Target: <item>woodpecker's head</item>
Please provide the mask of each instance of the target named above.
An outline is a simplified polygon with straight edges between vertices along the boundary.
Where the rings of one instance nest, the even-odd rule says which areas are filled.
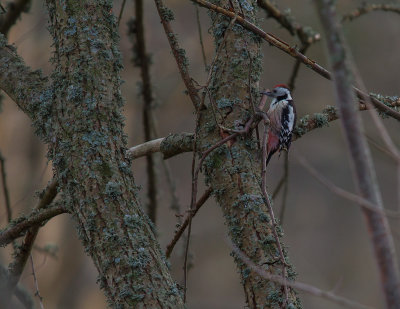
[[[292,99],[291,96],[290,91],[287,85],[283,84],[279,84],[275,86],[274,87],[272,91],[267,90],[267,91],[261,93],[273,98],[277,99],[277,101]]]

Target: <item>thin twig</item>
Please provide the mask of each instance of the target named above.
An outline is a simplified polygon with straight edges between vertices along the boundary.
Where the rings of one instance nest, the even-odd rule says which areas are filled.
[[[124,9],[125,8],[126,0],[123,0],[123,2],[121,6],[118,18],[117,25],[118,26],[120,25],[120,21],[121,21]]]
[[[195,171],[195,167],[196,141],[196,136],[195,139],[192,166],[192,195],[190,206],[188,211],[191,212],[194,208],[197,196],[197,186],[199,173],[201,169],[202,165],[204,161],[210,153],[227,142],[235,138],[240,134],[247,134],[249,131],[253,122],[254,122],[253,116],[246,124],[244,130],[236,132],[222,139],[215,144],[209,148],[203,153]],[[184,302],[186,302],[187,278],[187,261],[189,246],[191,229],[191,225],[192,217],[189,216],[188,229],[187,237],[187,241],[185,249],[184,272]],[[198,115],[196,122],[196,128],[198,125],[198,121],[199,117]]]
[[[275,199],[279,193],[285,182],[285,175],[282,175],[282,176],[274,190],[272,195],[272,199],[275,200]]]
[[[286,204],[288,193],[289,171],[288,154],[288,152],[285,152],[284,157],[284,174],[283,178],[284,180],[284,184],[283,182],[284,188],[282,198],[282,205],[280,210],[279,219],[281,225],[283,225],[283,222],[286,208],[287,202]]]
[[[376,11],[380,11],[393,12],[399,14],[400,14],[400,5],[396,4],[370,4],[364,3],[364,5],[356,9],[350,13],[343,16],[342,18],[342,22],[351,21],[357,18],[370,12]]]
[[[286,263],[282,248],[277,231],[276,222],[274,214],[272,207],[266,188],[266,176],[267,148],[268,136],[269,120],[267,115],[263,113],[264,123],[264,128],[262,146],[262,164],[261,185],[261,189],[265,202],[267,205],[272,225],[272,232],[275,239],[276,245],[278,250],[282,265],[282,276],[285,280],[287,274]],[[285,298],[285,302],[284,307],[288,305],[289,294],[287,284],[283,284],[284,288]]]
[[[295,89],[295,84],[298,73],[300,69],[301,61],[297,59],[293,68],[291,76],[288,82],[288,86],[291,91],[293,92]],[[306,44],[302,46],[300,50],[300,53],[305,54],[310,44]]]
[[[174,235],[173,239],[169,243],[166,248],[166,252],[165,254],[167,258],[169,258],[176,244],[186,229],[189,223],[189,220],[193,218],[204,204],[210,196],[212,192],[212,188],[208,188],[203,194],[197,202],[195,207],[193,211],[188,213],[184,221]]]
[[[284,286],[288,286],[292,288],[306,293],[314,296],[323,298],[331,301],[337,304],[345,306],[350,308],[361,309],[372,309],[372,307],[366,306],[342,297],[328,291],[323,291],[316,287],[302,282],[296,281],[290,281],[283,277],[278,275],[274,275],[267,272],[265,270],[258,266],[238,248],[231,242],[229,242],[234,252],[240,260],[244,262],[249,268],[265,279],[275,282]]]
[[[186,304],[187,293],[188,273],[188,261],[190,240],[191,234],[191,230],[192,216],[190,216],[196,201],[197,197],[197,179],[195,175],[196,154],[197,150],[197,134],[199,126],[200,118],[200,109],[203,105],[203,100],[200,105],[196,106],[196,115],[195,130],[193,148],[191,170],[191,200],[189,205],[188,214],[189,212],[188,228],[185,245],[184,252],[184,262],[183,266],[184,276],[184,295],[183,300]]]
[[[30,260],[32,272],[32,274],[34,281],[36,291],[35,293],[35,297],[36,295],[39,299],[39,302],[41,309],[44,309],[43,302],[43,297],[40,295],[38,281],[36,276],[35,271],[32,254],[30,254]]]
[[[393,160],[397,161],[397,159],[393,154],[393,153],[386,148],[382,146],[377,142],[370,136],[366,134],[365,135],[369,143],[373,146],[378,150],[392,158]]]
[[[196,18],[198,31],[200,44],[201,48],[202,56],[205,69],[206,71],[207,69],[207,62],[204,45],[203,40],[201,23],[200,18],[199,10],[197,5],[195,5]]]
[[[5,204],[7,215],[7,219],[9,223],[12,219],[12,213],[10,200],[8,186],[7,187],[7,182],[5,166],[5,160],[1,153],[0,154],[0,167],[1,177],[3,192],[5,200]]]
[[[397,211],[399,211],[400,213],[400,165],[397,165],[397,199],[398,197],[397,202]]]
[[[247,29],[258,35],[267,42],[283,51],[293,57],[299,60],[308,67],[325,78],[331,80],[331,73],[327,70],[312,60],[301,53],[294,47],[292,47],[281,39],[270,33],[267,33],[252,23],[238,15],[236,21],[237,22]],[[235,13],[218,6],[210,3],[204,0],[191,0],[194,2],[204,7],[234,19]],[[373,104],[376,108],[384,112],[388,115],[400,121],[400,113],[389,107],[374,97],[370,96]],[[353,88],[359,98],[361,98],[367,95],[354,86]]]
[[[302,157],[298,155],[297,158],[300,164],[314,177],[322,184],[332,192],[337,195],[350,201],[354,202],[358,205],[371,211],[376,212],[385,216],[393,218],[400,218],[400,212],[396,211],[386,210],[380,208],[376,205],[367,200],[361,196],[347,191],[337,186],[330,181],[324,177],[308,164],[308,162]]]

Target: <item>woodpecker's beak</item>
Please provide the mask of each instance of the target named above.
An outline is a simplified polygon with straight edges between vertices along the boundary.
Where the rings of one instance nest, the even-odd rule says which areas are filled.
[[[270,97],[274,96],[273,95],[273,93],[267,89],[266,91],[260,92],[260,94],[269,96]]]

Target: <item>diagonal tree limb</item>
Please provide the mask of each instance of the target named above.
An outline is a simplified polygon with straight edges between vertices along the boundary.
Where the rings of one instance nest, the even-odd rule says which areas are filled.
[[[327,70],[312,60],[301,53],[295,48],[290,46],[285,42],[270,33],[267,33],[249,21],[240,16],[237,16],[236,22],[240,24],[248,30],[253,32],[272,45],[278,48],[298,60],[317,73],[327,79],[331,81],[331,73]],[[210,3],[204,0],[190,0],[210,10],[214,11],[230,18],[234,18],[236,14],[221,7]],[[386,105],[382,102],[370,95],[372,103],[377,109],[398,120],[400,120],[400,113]],[[354,86],[353,88],[356,93],[358,98],[361,99],[367,95]]]
[[[68,212],[64,205],[57,205],[49,208],[39,209],[35,209],[28,217],[24,216],[20,218],[13,220],[13,223],[8,227],[4,229],[0,232],[0,246],[4,246],[8,244],[17,238],[22,237],[27,230],[35,226],[41,226],[43,223],[56,216]]]
[[[120,24],[120,22],[122,18],[123,13],[125,8],[126,0],[122,0],[124,1],[122,2],[120,10],[117,21],[117,26],[121,25]]]
[[[166,7],[162,0],[155,0],[155,2],[161,21],[173,54],[177,63],[179,71],[184,82],[191,100],[195,108],[199,107],[200,102],[200,98],[197,90],[189,74],[188,61],[185,54],[185,50],[179,46],[178,42],[177,37],[173,31],[171,26],[170,21],[174,19],[172,11]]]
[[[33,71],[25,64],[23,60],[17,53],[15,48],[7,43],[7,41],[3,34],[0,34],[0,87],[25,113],[29,115],[34,122],[37,134],[44,136],[48,129],[51,119],[50,115],[52,107],[52,92],[49,87],[49,83],[48,78],[44,76],[40,71]]]
[[[341,117],[341,121],[343,129],[351,155],[352,164],[357,190],[361,196],[382,210],[384,208],[378,185],[371,155],[363,130],[361,119],[356,110],[354,90],[351,86],[353,75],[351,68],[351,62],[339,22],[337,19],[334,1],[330,0],[315,0],[322,25],[326,33],[329,56],[333,70],[337,104]],[[382,287],[385,296],[387,308],[400,308],[400,276],[392,237],[387,219],[384,215],[367,209],[363,209],[366,220],[380,275]]]

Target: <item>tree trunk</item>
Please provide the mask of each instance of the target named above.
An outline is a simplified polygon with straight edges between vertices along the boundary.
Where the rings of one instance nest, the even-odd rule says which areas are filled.
[[[141,209],[137,197],[137,190],[130,168],[130,161],[125,157],[126,147],[126,138],[123,132],[123,119],[121,112],[123,102],[120,91],[120,77],[121,62],[118,46],[118,36],[112,9],[112,1],[53,1],[47,0],[50,20],[50,31],[54,39],[54,70],[50,88],[39,72],[31,72],[17,55],[12,47],[5,45],[5,38],[1,37],[0,52],[0,82],[3,88],[32,119],[37,132],[48,145],[48,157],[52,161],[55,175],[61,186],[62,198],[75,217],[78,233],[86,251],[91,257],[99,273],[98,281],[105,292],[110,306],[117,308],[183,308],[182,298],[170,274],[157,242],[150,222]]]
[[[233,243],[248,257],[266,272],[277,275],[283,275],[283,267],[276,241],[273,235],[273,225],[261,189],[261,150],[257,148],[257,142],[250,136],[243,136],[227,143],[213,151],[206,159],[204,163],[207,184],[212,187],[217,200],[221,207]],[[228,30],[229,19],[210,11],[212,21],[214,38],[217,50],[220,44],[224,44],[213,69],[210,88],[212,100],[201,112],[200,116],[197,143],[198,153],[201,153],[230,133],[221,131],[216,124],[215,119],[225,127],[238,130],[238,125],[244,125],[252,113],[250,98],[256,103],[261,67],[260,38],[236,24]],[[252,308],[280,308],[284,304],[290,308],[290,304],[296,308],[300,308],[301,304],[294,291],[289,287],[287,301],[283,286],[265,279],[253,271],[233,252],[235,260],[240,272],[248,306]],[[255,22],[256,1],[247,1],[247,5],[233,8],[237,13],[242,14],[247,21]],[[213,2],[225,8],[230,8],[231,1],[223,0]],[[295,276],[292,269],[288,264],[286,279],[293,280]]]

